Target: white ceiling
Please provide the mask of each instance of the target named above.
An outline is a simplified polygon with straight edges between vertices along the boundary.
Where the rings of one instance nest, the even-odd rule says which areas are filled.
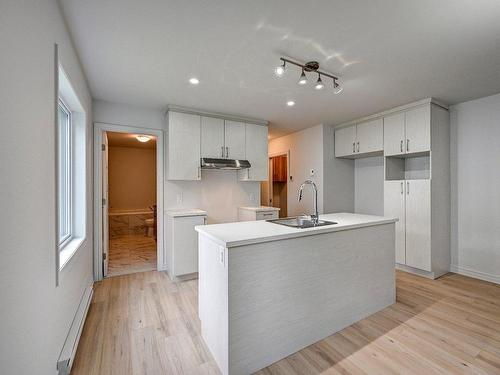
[[[500,92],[500,0],[365,0],[322,1],[268,0],[163,0],[61,0],[61,4],[90,85],[93,96],[98,99],[161,108],[173,104],[270,120],[271,131],[274,136],[322,123],[336,124],[426,97],[434,97],[448,104],[452,104]],[[282,54],[302,61],[317,60],[323,69],[338,74],[343,78],[345,88],[343,94],[335,95],[329,89],[317,92],[310,86],[300,87],[296,84],[300,71],[289,69],[286,77],[277,80],[272,72]],[[188,78],[197,76],[201,82],[199,86],[189,86]],[[284,104],[291,99],[297,101],[295,107],[289,108]]]

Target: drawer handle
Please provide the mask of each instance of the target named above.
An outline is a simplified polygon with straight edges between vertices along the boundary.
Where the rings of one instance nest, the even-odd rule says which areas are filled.
[[[403,152],[403,140],[401,140],[400,143],[400,152]]]

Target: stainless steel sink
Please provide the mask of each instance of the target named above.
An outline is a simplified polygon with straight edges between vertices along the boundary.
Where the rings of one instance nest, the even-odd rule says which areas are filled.
[[[266,220],[271,223],[297,228],[307,228],[337,224],[337,222],[326,221],[324,220],[319,220],[318,222],[314,222],[310,217],[306,216],[300,216],[296,217],[291,217],[278,219]]]

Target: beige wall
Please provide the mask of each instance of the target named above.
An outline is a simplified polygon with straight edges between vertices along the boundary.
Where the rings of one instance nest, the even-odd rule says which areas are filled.
[[[109,147],[109,196],[110,210],[119,210],[142,209],[146,208],[156,203],[156,149],[144,149],[125,147]]]

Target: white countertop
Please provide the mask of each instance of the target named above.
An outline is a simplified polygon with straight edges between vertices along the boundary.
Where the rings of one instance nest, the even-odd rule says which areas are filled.
[[[197,209],[168,209],[170,210],[165,210],[165,214],[170,216],[173,217],[179,217],[198,216],[206,216],[207,212],[203,210]]]
[[[204,234],[219,244],[226,247],[233,247],[257,243],[273,241],[345,230],[397,222],[396,218],[348,213],[337,213],[335,214],[326,214],[320,215],[320,219],[324,220],[337,222],[337,225],[332,225],[300,229],[272,223],[265,221],[250,221],[207,225],[194,227],[196,231]]]
[[[246,206],[242,207],[237,207],[240,209],[251,211],[259,212],[264,211],[279,211],[280,209],[280,208],[268,206]]]

